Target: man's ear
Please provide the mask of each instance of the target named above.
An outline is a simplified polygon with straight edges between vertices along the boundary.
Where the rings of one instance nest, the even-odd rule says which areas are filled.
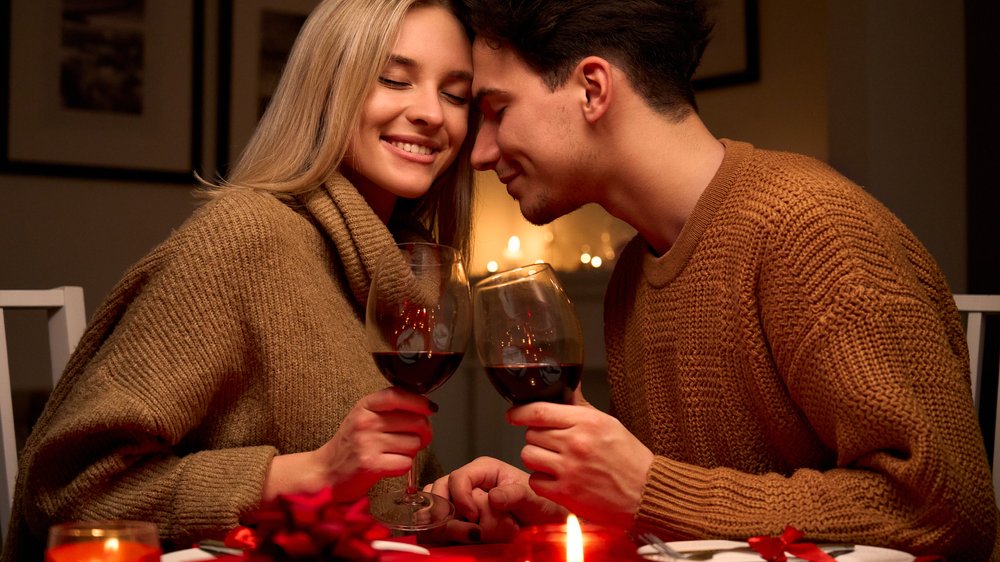
[[[594,123],[601,119],[608,110],[612,101],[613,87],[612,67],[607,60],[596,56],[588,56],[580,61],[574,71],[573,78],[581,88],[583,96],[581,100],[581,108],[588,122]]]

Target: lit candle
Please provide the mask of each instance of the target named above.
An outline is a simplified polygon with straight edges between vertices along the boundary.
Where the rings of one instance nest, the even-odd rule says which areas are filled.
[[[568,515],[565,525],[538,525],[522,529],[511,543],[509,561],[517,562],[621,562],[639,559],[636,553],[636,547],[624,530],[590,524],[581,524],[576,516]]]
[[[584,547],[582,530],[578,518],[574,515],[570,514],[567,518],[566,531],[566,562],[584,562]]]
[[[92,541],[64,544],[49,548],[46,552],[46,562],[159,562],[161,553],[160,549],[149,545],[120,539],[112,537],[102,541]]]

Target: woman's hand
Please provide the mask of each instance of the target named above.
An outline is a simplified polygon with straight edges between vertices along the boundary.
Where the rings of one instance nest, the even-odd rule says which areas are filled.
[[[438,407],[426,397],[392,387],[370,394],[361,399],[341,423],[335,435],[316,451],[275,456],[265,481],[263,501],[273,500],[280,494],[314,492],[327,486],[332,487],[338,498],[347,501],[360,498],[381,478],[406,474],[417,453],[428,445],[433,437],[429,417]]]

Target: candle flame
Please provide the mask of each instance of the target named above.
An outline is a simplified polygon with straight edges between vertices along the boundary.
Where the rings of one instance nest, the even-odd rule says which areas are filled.
[[[117,553],[120,549],[120,543],[119,539],[115,537],[111,537],[106,540],[104,544],[104,551],[110,553]]]
[[[566,562],[583,562],[584,558],[584,552],[582,530],[578,518],[574,515],[570,514],[567,518],[566,529]]]

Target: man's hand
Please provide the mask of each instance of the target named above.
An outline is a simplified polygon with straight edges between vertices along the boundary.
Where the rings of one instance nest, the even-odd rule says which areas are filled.
[[[422,535],[422,540],[470,542],[506,542],[512,540],[522,525],[564,522],[567,514],[566,510],[534,493],[528,485],[529,475],[517,468],[494,458],[480,457],[437,481],[424,489],[450,499],[456,505],[456,518],[438,530]]]
[[[582,518],[594,522],[625,528],[631,526],[640,502],[648,471],[655,456],[615,418],[598,410],[586,402],[578,388],[572,405],[538,402],[509,409],[507,419],[513,425],[526,427],[526,445],[522,450],[521,458],[526,468],[533,472],[528,483],[534,492],[565,507]]]

